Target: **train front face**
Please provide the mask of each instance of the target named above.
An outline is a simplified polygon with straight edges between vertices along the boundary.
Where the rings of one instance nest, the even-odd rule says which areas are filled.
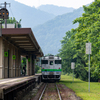
[[[60,80],[61,76],[61,58],[53,56],[49,56],[47,57],[43,57],[41,61],[42,69],[41,68],[42,74],[42,79],[44,80],[48,80],[52,79],[56,80]]]

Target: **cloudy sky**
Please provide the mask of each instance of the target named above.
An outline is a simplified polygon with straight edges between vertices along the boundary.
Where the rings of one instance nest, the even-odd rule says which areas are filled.
[[[54,5],[68,7],[72,7],[76,9],[83,6],[84,5],[88,4],[94,1],[95,0],[14,0],[19,2],[25,4],[32,7],[32,6],[37,7],[41,5],[49,4],[53,4]]]

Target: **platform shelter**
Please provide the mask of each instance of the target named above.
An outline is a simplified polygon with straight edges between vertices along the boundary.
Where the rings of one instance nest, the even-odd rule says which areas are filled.
[[[18,77],[22,74],[20,73],[21,67],[20,69],[21,65],[21,55],[26,57],[27,59],[27,70],[26,68],[27,72],[27,75],[34,75],[35,73],[35,61],[37,57],[42,57],[43,55],[43,53],[33,33],[31,29],[32,28],[4,28],[6,29],[2,29],[2,36],[0,38],[0,78],[5,78]]]

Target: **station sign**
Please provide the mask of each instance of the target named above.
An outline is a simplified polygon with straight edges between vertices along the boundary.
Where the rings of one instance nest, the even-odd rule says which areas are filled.
[[[71,62],[71,69],[74,69],[75,67],[75,63],[73,62]]]
[[[14,61],[16,59],[16,55],[13,55],[12,58]]]
[[[8,57],[8,52],[4,52],[4,56],[7,57]]]
[[[91,54],[92,53],[91,50],[91,43],[89,42],[90,43],[86,43],[86,54]]]

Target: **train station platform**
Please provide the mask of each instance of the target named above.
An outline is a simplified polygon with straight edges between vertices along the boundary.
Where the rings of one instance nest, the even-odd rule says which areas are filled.
[[[2,29],[2,36],[0,36],[0,79],[7,78],[12,78],[19,77],[21,76],[20,72],[21,74],[21,56],[27,57],[26,58],[26,72],[28,76],[34,75],[35,73],[35,64],[37,57],[42,57],[43,55],[43,53],[40,46],[39,45],[31,29],[32,28],[4,28],[6,29]]]
[[[35,88],[36,84],[39,84],[41,81],[41,74],[35,74],[37,75],[27,76],[14,78],[0,79],[0,100],[21,100],[22,97],[28,92],[34,88]]]

